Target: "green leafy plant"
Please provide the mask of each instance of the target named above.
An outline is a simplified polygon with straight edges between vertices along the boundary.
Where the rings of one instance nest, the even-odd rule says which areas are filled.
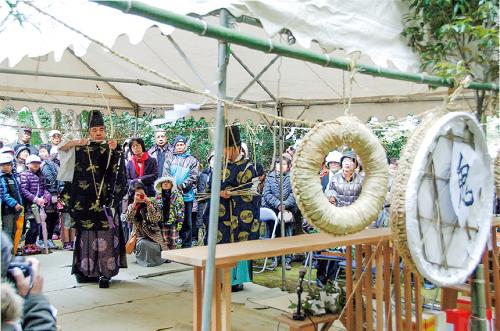
[[[410,10],[404,18],[407,25],[402,34],[412,48],[421,57],[421,70],[459,82],[469,75],[476,81],[483,82],[498,82],[499,68],[498,0],[407,0]],[[498,95],[485,91],[475,90],[477,116],[481,120],[488,105],[496,111]]]

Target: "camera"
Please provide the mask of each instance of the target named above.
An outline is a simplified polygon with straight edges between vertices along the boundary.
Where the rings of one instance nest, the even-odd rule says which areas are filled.
[[[139,199],[144,200],[145,198],[145,194],[143,193],[139,193],[138,195]]]
[[[9,264],[8,266],[7,273],[7,277],[11,282],[15,284],[16,283],[15,279],[13,275],[13,269],[15,268],[19,268],[22,272],[25,278],[31,275],[31,263],[26,261],[24,257],[19,256],[15,256]]]

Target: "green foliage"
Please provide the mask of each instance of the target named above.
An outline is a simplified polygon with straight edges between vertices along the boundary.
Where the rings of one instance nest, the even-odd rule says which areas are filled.
[[[403,36],[407,39],[409,44],[420,56],[423,70],[448,78],[462,78],[469,73],[476,80],[487,82],[496,80],[498,76],[498,0],[407,0],[410,4],[410,12],[404,17],[408,25],[403,32]]]
[[[307,295],[305,299],[301,301],[301,308],[306,316],[310,316],[317,315],[317,312],[324,308],[325,313],[333,313],[340,312],[345,305],[346,301],[346,292],[338,283],[328,280],[324,287],[320,288],[315,285],[311,285],[307,287]],[[289,309],[297,309],[297,303],[290,301]],[[332,303],[331,297],[338,296]],[[323,300],[327,298],[329,300]]]
[[[410,11],[404,18],[407,24],[402,34],[412,48],[421,57],[421,70],[446,78],[451,79],[458,83],[470,74],[474,81],[485,82],[498,82],[499,68],[498,0],[408,0]],[[482,119],[486,107],[497,111],[498,94],[488,95],[489,92],[475,90],[477,118]]]

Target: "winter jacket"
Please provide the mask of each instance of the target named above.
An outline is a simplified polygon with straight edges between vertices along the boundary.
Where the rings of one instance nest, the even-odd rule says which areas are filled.
[[[159,244],[162,250],[168,250],[167,242],[163,238],[161,233],[160,224],[162,218],[161,209],[153,198],[149,198],[150,204],[146,206],[143,203],[140,209],[134,208],[132,204],[129,206],[125,215],[125,219],[128,223],[132,223],[134,228],[133,232],[137,237],[137,239],[149,238],[151,240]]]
[[[45,179],[41,173],[41,171],[34,173],[28,170],[20,174],[21,188],[21,193],[24,200],[25,206],[29,206],[34,203],[34,199],[37,197],[41,197],[50,203],[51,199],[51,195],[46,188]]]
[[[23,203],[19,184],[14,174],[0,173],[0,198],[2,206],[2,215],[15,214],[15,209],[14,207],[18,204],[22,205]]]
[[[58,169],[59,168],[55,162],[51,160],[44,160],[41,166],[41,170],[43,175],[44,176],[47,189],[50,193],[54,195],[58,193],[58,183],[57,179]]]
[[[278,212],[279,206],[281,205],[280,192],[280,174],[274,170],[273,172],[269,173],[265,180],[264,185],[262,196],[262,207],[266,207]],[[297,212],[297,207],[295,198],[292,189],[289,172],[283,174],[283,202],[285,209],[290,211],[293,213]]]
[[[52,308],[49,302],[45,296],[41,294],[33,294],[25,297],[23,308],[22,327],[21,331],[56,331],[57,329],[56,320],[52,312]],[[2,331],[15,331],[20,330],[15,325],[4,323],[2,323],[1,328]]]
[[[135,170],[132,160],[128,161],[126,166],[126,170],[127,182],[129,190],[129,195],[133,195],[135,183],[140,179],[145,187],[145,192],[148,197],[155,197],[154,183],[158,175],[157,164],[157,160],[149,156],[144,163],[144,174],[142,177],[138,177]]]
[[[151,148],[148,151],[149,156],[157,160],[157,164],[158,166],[157,170],[158,174],[157,173],[158,178],[162,176],[165,160],[171,158],[173,154],[173,150],[174,150],[173,146],[167,143],[163,148],[158,147],[160,146],[155,145]]]
[[[194,188],[196,185],[199,171],[198,168],[199,163],[197,159],[188,152],[181,154],[174,153],[171,157],[165,160],[162,176],[171,176],[175,178],[177,186],[182,189],[184,202],[189,202],[194,201],[195,197]]]
[[[329,197],[334,196],[337,201],[336,205],[339,207],[346,206],[350,205],[356,201],[360,194],[362,189],[362,185],[364,177],[358,174],[359,173],[354,173],[352,178],[348,183],[344,177],[342,171],[340,171],[332,178],[330,182],[329,187],[325,192],[326,196]]]

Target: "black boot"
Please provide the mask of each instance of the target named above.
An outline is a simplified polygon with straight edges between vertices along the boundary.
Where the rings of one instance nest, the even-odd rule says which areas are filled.
[[[109,288],[110,284],[110,278],[109,278],[102,276],[100,277],[99,278],[99,287],[102,288]]]
[[[238,284],[236,285],[232,285],[231,291],[234,292],[238,292],[243,290],[243,284]]]
[[[76,273],[74,274],[77,282],[80,283],[87,283],[98,282],[99,279],[96,277],[88,277],[83,275],[79,273]]]

